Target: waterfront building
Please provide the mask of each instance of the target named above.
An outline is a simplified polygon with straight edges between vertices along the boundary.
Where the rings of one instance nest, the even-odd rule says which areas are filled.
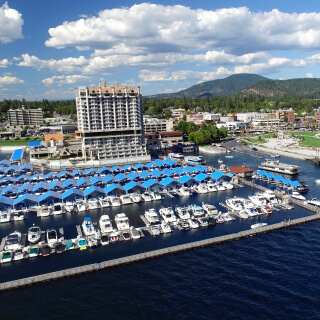
[[[294,122],[295,120],[295,113],[293,109],[288,109],[290,110],[276,110],[276,118],[278,119],[287,120],[287,122]]]
[[[144,116],[143,118],[144,130],[145,133],[156,133],[173,131],[173,120],[171,119],[168,120],[164,119],[159,119],[147,116]]]
[[[84,158],[109,160],[112,163],[125,163],[146,162],[150,161],[150,157],[147,153],[145,143],[142,113],[142,95],[139,88],[123,88],[117,83],[112,87],[105,82],[100,82],[99,87],[95,86],[91,88],[85,87],[80,87],[75,90],[78,126],[77,135],[82,139],[82,149]]]
[[[8,118],[8,122],[10,126],[24,125],[42,125],[43,123],[43,113],[42,109],[38,108],[39,109],[24,109],[24,107],[20,108],[22,109],[9,109],[7,112]]]

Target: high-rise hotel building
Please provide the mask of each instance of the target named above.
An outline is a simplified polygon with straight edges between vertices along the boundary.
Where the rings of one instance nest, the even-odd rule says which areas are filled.
[[[117,83],[112,87],[105,82],[100,82],[99,87],[95,86],[91,88],[85,87],[80,87],[76,89],[76,101],[78,128],[77,134],[82,138],[82,150],[85,158],[104,160],[110,160],[110,163],[133,163],[150,161],[150,157],[147,153],[144,138],[142,108],[142,96],[139,88],[123,88]]]

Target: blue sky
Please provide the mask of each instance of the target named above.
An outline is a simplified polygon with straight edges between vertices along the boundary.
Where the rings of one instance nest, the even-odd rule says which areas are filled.
[[[254,73],[273,79],[285,79],[311,77],[320,77],[320,3],[316,1],[233,1],[229,0],[165,1],[154,3],[131,1],[67,1],[26,0],[4,1],[0,0],[0,99],[20,99],[33,100],[74,98],[74,88],[81,86],[90,86],[104,80],[111,84],[117,81],[124,86],[133,87],[140,86],[144,95],[178,91],[204,81],[223,78],[236,73]]]

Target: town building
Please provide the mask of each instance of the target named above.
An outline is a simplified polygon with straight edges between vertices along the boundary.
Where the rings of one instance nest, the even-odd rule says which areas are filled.
[[[316,122],[320,122],[320,111],[316,111],[314,114],[314,119]]]
[[[22,109],[9,109],[7,112],[8,118],[8,122],[10,126],[18,126],[33,125],[37,126],[43,124],[43,113],[42,109],[38,108],[39,109],[24,109],[24,107],[20,108]]]
[[[78,127],[77,135],[82,139],[82,150],[84,158],[109,160],[110,163],[118,163],[116,164],[143,162],[150,161],[150,156],[147,154],[143,127],[142,104],[142,95],[139,88],[123,88],[117,83],[111,87],[107,82],[100,82],[99,87],[95,86],[91,88],[85,87],[80,87],[75,89]]]
[[[295,113],[293,109],[288,109],[290,110],[276,110],[276,118],[278,119],[287,120],[287,122],[294,122],[295,120]]]
[[[145,133],[155,133],[172,131],[174,130],[173,121],[172,119],[167,120],[165,119],[159,119],[152,117],[148,116],[144,116],[143,118],[144,130]]]

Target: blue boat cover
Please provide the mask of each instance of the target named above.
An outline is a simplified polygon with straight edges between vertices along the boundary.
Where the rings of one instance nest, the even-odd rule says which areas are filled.
[[[142,186],[145,188],[147,188],[153,185],[158,184],[159,184],[159,182],[152,179],[149,179],[143,183]]]
[[[26,201],[26,200],[30,202],[38,203],[39,197],[35,195],[27,194],[25,194],[15,199],[14,200],[14,205],[18,204],[18,203]]]
[[[7,167],[11,165],[11,162],[9,160],[5,159],[0,161],[0,165],[5,166],[3,167]]]
[[[165,186],[166,186],[172,182],[172,181],[176,181],[174,179],[170,177],[167,177],[161,181],[160,180],[160,184],[164,185]]]
[[[87,196],[92,194],[93,193],[97,194],[101,194],[105,195],[106,193],[104,189],[103,188],[95,187],[97,186],[92,186],[88,188],[83,191],[84,196]]]
[[[119,189],[124,190],[124,188],[120,185],[112,183],[112,184],[104,188],[105,195],[106,194],[107,194],[115,189]]]
[[[22,167],[21,165],[19,171],[26,170],[28,170],[33,171],[34,167],[33,169],[33,165],[26,163],[27,164],[23,164]]]
[[[72,195],[78,195],[82,197],[84,197],[84,195],[83,191],[82,191],[78,189],[77,189],[74,188],[70,189],[62,193],[62,199],[65,199],[71,196]]]
[[[0,203],[8,204],[9,205],[13,205],[14,203],[14,199],[10,198],[11,197],[0,196]]]
[[[28,142],[28,147],[37,147],[41,146],[41,141],[32,141]]]
[[[182,176],[178,179],[176,180],[180,183],[183,184],[191,180],[192,178],[193,180],[193,178],[187,175],[184,175]]]
[[[21,175],[15,179],[15,182],[19,182],[21,180],[25,180],[30,181],[30,176],[24,174],[22,175]]]
[[[22,160],[24,152],[24,149],[16,149],[13,153],[11,157],[11,161],[18,161]]]
[[[200,182],[209,177],[207,176],[209,175],[207,175],[203,173],[199,173],[198,175],[194,177],[194,179]]]
[[[46,193],[39,196],[39,202],[40,202],[49,198],[62,199],[62,195],[60,193],[52,191],[50,191],[46,192]]]
[[[117,166],[115,166],[111,168],[110,171],[113,172],[118,169],[120,168]]]
[[[223,173],[219,171],[216,171],[210,175],[210,177],[217,180],[223,176],[224,174]]]
[[[139,169],[139,168],[143,167],[143,165],[139,163],[140,164],[138,164],[135,166],[134,167],[135,169]]]

